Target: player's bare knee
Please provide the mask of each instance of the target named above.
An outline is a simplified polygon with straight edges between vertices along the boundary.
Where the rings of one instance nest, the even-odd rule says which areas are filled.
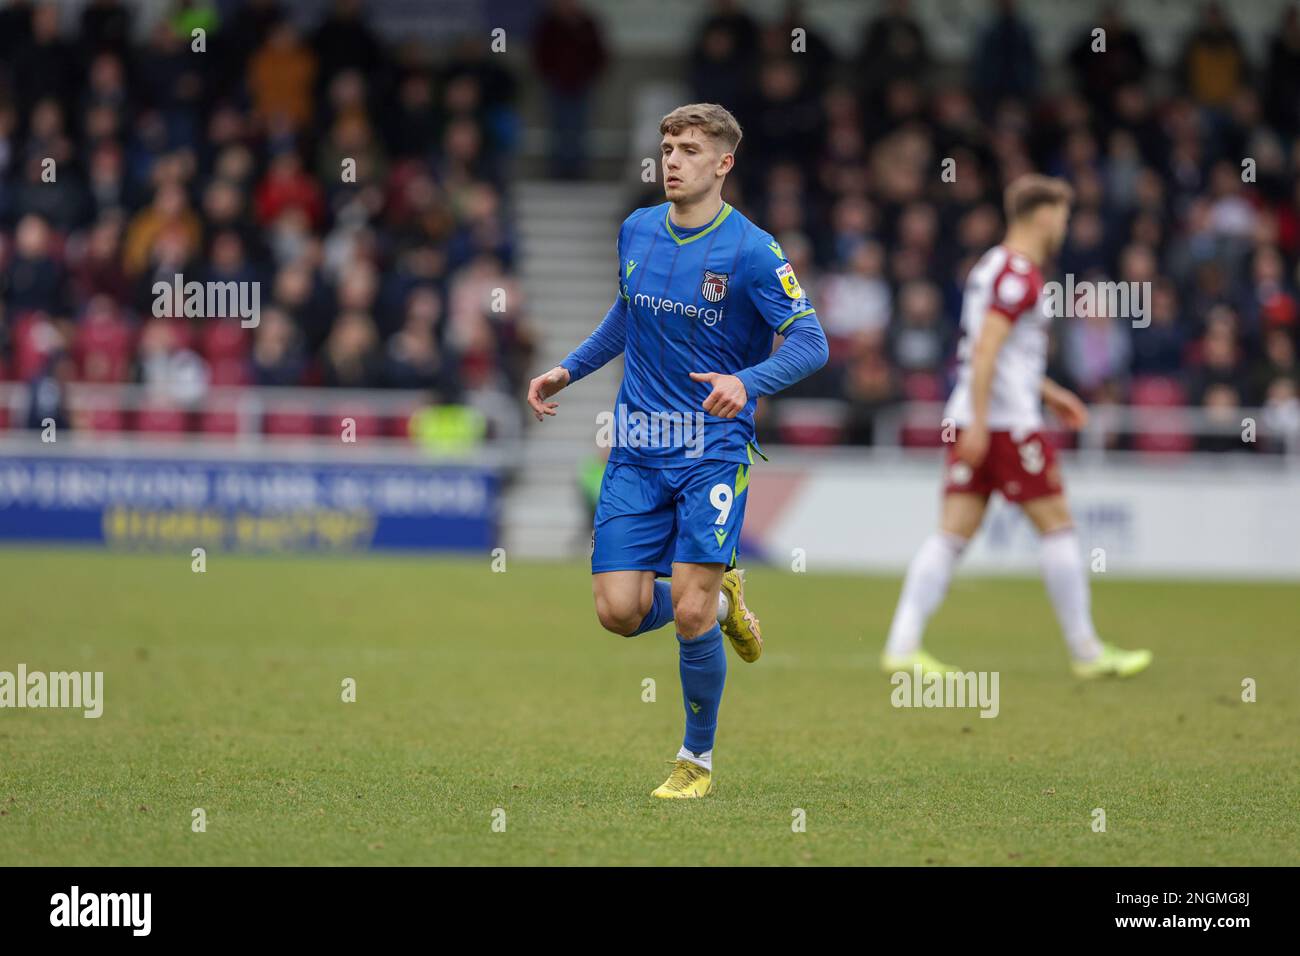
[[[636,631],[644,617],[634,602],[609,600],[598,596],[596,602],[596,614],[603,629],[622,636],[630,636]]]
[[[678,633],[688,639],[693,638],[710,630],[717,620],[717,595],[706,595],[694,592],[678,599],[674,604],[674,619]]]

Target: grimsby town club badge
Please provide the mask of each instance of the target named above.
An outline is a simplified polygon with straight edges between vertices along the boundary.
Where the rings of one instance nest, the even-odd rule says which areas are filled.
[[[721,274],[705,271],[701,289],[702,294],[707,301],[715,303],[721,301],[726,293],[728,281],[728,274]]]

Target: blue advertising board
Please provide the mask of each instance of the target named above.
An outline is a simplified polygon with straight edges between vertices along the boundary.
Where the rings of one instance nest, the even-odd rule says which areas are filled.
[[[0,540],[95,543],[124,548],[169,550],[194,547],[255,551],[351,551],[373,549],[420,549],[475,551],[490,549],[495,541],[500,481],[492,470],[468,466],[367,463],[110,458],[62,456],[0,457]]]

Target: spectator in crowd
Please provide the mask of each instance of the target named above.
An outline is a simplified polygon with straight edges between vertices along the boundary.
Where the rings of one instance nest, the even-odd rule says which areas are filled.
[[[38,376],[32,379],[28,388],[28,408],[26,425],[28,429],[44,431],[51,423],[54,427],[56,440],[59,433],[69,431],[72,425],[67,403],[67,386],[76,379],[75,363],[69,354],[60,350],[51,355]]]
[[[131,298],[131,285],[121,265],[122,218],[115,212],[98,218],[79,248],[75,244],[70,253],[72,295],[75,301],[84,302],[98,295],[107,296],[120,306],[129,305]]]
[[[296,133],[313,117],[314,87],[317,77],[317,60],[312,50],[301,42],[297,32],[289,20],[280,20],[270,28],[265,41],[249,61],[247,83],[253,102],[254,114],[265,130],[273,134]]]
[[[1097,294],[1090,305],[1081,294],[1073,305],[1074,318],[1066,320],[1062,349],[1064,364],[1079,394],[1087,400],[1102,394],[1104,388],[1127,373],[1131,354],[1129,331],[1130,317],[1112,315],[1105,295]],[[1088,274],[1087,279],[1096,288],[1111,280],[1100,274]]]
[[[305,356],[302,349],[300,333],[288,315],[280,309],[272,308],[263,310],[255,333],[252,354],[252,378],[254,384],[268,386],[293,386],[301,384],[305,369]]]
[[[439,342],[439,327],[441,319],[441,299],[433,290],[422,287],[411,294],[401,328],[389,338],[384,373],[387,385],[398,388],[431,390],[444,401],[456,401],[460,396],[457,355],[445,353]]]
[[[1264,410],[1261,423],[1266,449],[1273,452],[1283,452],[1289,447],[1295,449],[1300,441],[1300,385],[1294,377],[1283,377],[1275,380],[1269,385],[1264,398]]]
[[[804,65],[805,81],[809,90],[818,91],[824,89],[837,68],[837,59],[834,49],[812,22],[805,3],[800,0],[786,0],[783,15],[763,33],[763,49],[765,55],[785,55],[796,52]]]
[[[184,186],[175,182],[168,182],[159,186],[150,205],[138,212],[128,225],[124,241],[123,262],[126,273],[133,277],[139,276],[156,258],[159,240],[176,236],[190,248],[198,248],[202,234],[202,224],[190,205]]]
[[[551,143],[551,173],[555,178],[576,179],[585,177],[589,158],[588,130],[592,93],[597,79],[605,69],[606,55],[603,37],[599,24],[582,6],[578,0],[552,0],[535,28],[533,40],[533,62],[548,91]]]
[[[821,284],[816,294],[818,313],[829,341],[832,359],[854,349],[864,337],[878,336],[884,332],[890,320],[892,293],[885,275],[885,250],[878,241],[862,241],[849,257],[847,271],[834,273]]]
[[[351,388],[378,388],[382,382],[381,357],[378,351],[378,337],[373,321],[367,313],[355,309],[341,313],[333,325],[323,350],[322,375],[324,385]]]
[[[11,314],[31,310],[60,311],[65,304],[64,271],[52,255],[52,238],[49,224],[38,215],[26,215],[18,223],[15,235],[15,255],[9,265],[5,293],[5,301]]]
[[[1236,326],[1236,316],[1227,305],[1219,305],[1212,310],[1207,320],[1205,332],[1197,344],[1195,364],[1190,379],[1192,400],[1201,404],[1210,404],[1212,399],[1222,403],[1229,392],[1235,403],[1239,403],[1245,387],[1240,348]]]
[[[170,317],[153,317],[146,322],[141,333],[139,356],[141,380],[153,398],[186,405],[198,402],[206,392],[209,375],[207,364],[191,347],[189,329],[181,319]]]
[[[1015,0],[995,0],[996,14],[980,34],[974,54],[972,80],[986,111],[991,112],[1005,97],[1024,98],[1032,95],[1038,87],[1038,59],[1031,27],[1017,12]]]
[[[1264,336],[1264,354],[1253,371],[1250,395],[1252,402],[1263,403],[1267,401],[1271,391],[1280,380],[1300,385],[1300,363],[1297,359],[1297,348],[1291,331],[1284,326],[1278,325],[1268,329]]]
[[[1219,4],[1215,2],[1207,2],[1202,7],[1197,25],[1186,41],[1181,58],[1181,70],[1188,93],[1198,104],[1213,108],[1225,108],[1248,78],[1246,58],[1237,34],[1228,23]]]
[[[1293,3],[1285,10],[1279,30],[1270,43],[1266,72],[1262,87],[1266,92],[1266,110],[1270,124],[1283,136],[1294,139],[1300,132],[1300,7]]]
[[[943,322],[941,294],[933,283],[915,278],[900,289],[898,313],[890,333],[889,354],[895,366],[905,372],[937,372],[949,352],[948,331]]]
[[[329,13],[312,34],[310,48],[316,55],[319,68],[318,89],[342,72],[354,70],[364,76],[378,78],[385,66],[385,59],[380,41],[364,18],[361,0],[334,0]]]
[[[909,0],[888,0],[881,13],[867,23],[864,29],[855,66],[861,90],[872,109],[883,106],[883,91],[891,81],[899,80],[918,84],[926,81],[931,63],[927,40],[919,23],[911,14]]]
[[[847,438],[854,443],[869,444],[876,440],[875,432],[878,416],[885,410],[897,404],[901,396],[897,373],[887,359],[878,343],[872,343],[861,349],[845,368],[843,391],[848,403],[847,424]]]
[[[1150,308],[1150,325],[1131,336],[1133,352],[1131,371],[1136,375],[1176,377],[1183,367],[1186,335],[1178,320],[1178,295],[1173,283],[1165,278],[1155,283],[1152,289]]]
[[[1109,120],[1115,116],[1115,95],[1123,88],[1142,84],[1146,78],[1149,62],[1142,36],[1126,20],[1118,4],[1111,1],[1103,10],[1096,27],[1090,26],[1082,32],[1069,53],[1069,63],[1077,78],[1079,90],[1099,117]],[[1094,32],[1098,29],[1105,31],[1099,36]]]

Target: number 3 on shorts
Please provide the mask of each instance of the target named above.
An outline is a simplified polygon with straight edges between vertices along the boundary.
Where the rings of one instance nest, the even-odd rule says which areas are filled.
[[[1033,439],[1018,446],[1019,453],[1023,470],[1029,475],[1037,475],[1043,470],[1045,463],[1045,458],[1042,447],[1038,439]]]

